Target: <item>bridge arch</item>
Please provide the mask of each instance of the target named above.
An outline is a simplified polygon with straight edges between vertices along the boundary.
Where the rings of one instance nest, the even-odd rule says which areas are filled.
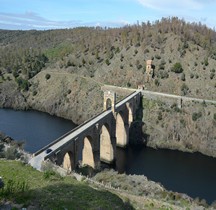
[[[110,133],[110,129],[108,125],[109,124],[106,124],[102,125],[100,133],[100,160],[104,162],[109,163],[113,162],[114,158],[114,151],[112,142]]]
[[[115,110],[116,96],[115,92],[109,91],[105,91],[104,94],[104,110],[106,110],[110,108],[111,108],[114,113]]]
[[[111,109],[112,107],[112,100],[109,98],[107,98],[105,108],[105,110]]]
[[[133,121],[133,109],[134,111],[133,104],[131,103],[127,103],[126,106],[127,106],[128,114],[128,121],[129,127]]]
[[[129,134],[128,122],[125,122],[124,114],[123,112],[119,112],[116,117],[116,144],[119,146],[124,147],[128,144]]]
[[[74,169],[74,166],[73,153],[71,151],[67,152],[64,156],[63,161],[63,168],[67,170],[68,174],[69,173]]]
[[[82,165],[87,165],[93,167],[91,168],[95,168],[94,152],[93,151],[93,140],[91,136],[86,136],[84,139],[84,141],[82,153]]]

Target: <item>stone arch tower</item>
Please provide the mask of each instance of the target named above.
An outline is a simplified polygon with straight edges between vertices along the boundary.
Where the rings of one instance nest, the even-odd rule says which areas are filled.
[[[152,62],[152,60],[147,60],[146,63],[146,82],[148,82],[152,79],[153,75],[154,71],[153,73]]]
[[[111,110],[114,112],[115,112],[116,94],[117,93],[110,91],[106,91],[108,90],[104,91],[104,110],[106,110],[111,106]],[[109,104],[109,100],[111,104],[110,105],[110,106],[109,106],[108,102]]]

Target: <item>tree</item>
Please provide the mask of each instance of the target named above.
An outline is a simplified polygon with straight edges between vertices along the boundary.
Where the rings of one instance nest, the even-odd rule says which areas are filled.
[[[45,76],[46,80],[50,79],[51,75],[50,74],[46,74]]]
[[[214,113],[214,117],[213,117],[216,122],[216,113]]]
[[[2,177],[0,177],[0,189],[4,187],[4,183],[2,179]]]
[[[181,87],[182,94],[185,95],[188,93],[189,89],[189,87],[184,83]]]
[[[178,73],[182,73],[183,71],[183,69],[181,63],[177,62],[178,63],[175,63],[171,69],[172,72]]]

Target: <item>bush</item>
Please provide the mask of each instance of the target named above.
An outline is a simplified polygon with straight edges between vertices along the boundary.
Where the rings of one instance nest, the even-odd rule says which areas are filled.
[[[182,73],[181,78],[182,81],[185,81],[185,75],[186,74]]]
[[[208,58],[205,58],[204,62],[203,62],[205,66],[208,66],[209,62],[208,64]]]
[[[182,94],[185,95],[188,93],[189,89],[189,87],[184,83],[181,87]]]
[[[213,72],[211,72],[210,77],[211,81],[215,76],[215,73]]]
[[[171,69],[172,72],[178,73],[182,73],[183,71],[182,65],[179,63],[175,63],[173,67]]]
[[[46,74],[45,76],[46,80],[49,80],[51,76],[50,74]]]
[[[213,117],[216,122],[216,114],[215,112]]]
[[[145,49],[144,51],[145,55],[147,53],[149,53],[149,49]]]
[[[37,91],[35,89],[32,94],[33,94],[33,96],[37,95]]]
[[[190,75],[191,80],[192,79],[194,78],[194,74],[192,72]]]
[[[3,197],[8,197],[12,196],[12,198],[14,194],[20,194],[20,195],[25,192],[29,190],[29,186],[27,182],[25,181],[17,181],[17,182],[13,180],[9,179],[5,184],[0,193]]]
[[[158,85],[159,87],[160,83],[158,79],[155,79],[155,82],[154,82],[157,87]]]
[[[196,113],[198,112],[194,112],[192,115],[192,120],[195,121],[201,117],[202,117],[202,113],[200,112]]]
[[[21,157],[21,155],[18,151],[15,146],[12,146],[8,148],[5,152],[5,158],[9,160],[13,160],[17,159]]]
[[[107,58],[105,62],[109,67],[110,63],[109,58],[108,60]]]
[[[30,86],[30,82],[29,84],[28,80],[26,80],[20,77],[16,78],[16,81],[18,85],[21,90],[28,91]]]
[[[158,114],[158,120],[162,120],[162,113],[160,111]]]
[[[158,76],[158,77],[162,79],[167,78],[169,77],[169,73],[166,71],[159,71]]]
[[[159,60],[160,58],[161,60],[161,56],[159,55],[155,55],[155,58]]]

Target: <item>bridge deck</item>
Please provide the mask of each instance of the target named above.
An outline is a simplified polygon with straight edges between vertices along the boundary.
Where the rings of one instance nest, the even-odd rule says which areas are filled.
[[[76,139],[79,134],[95,125],[96,124],[102,119],[108,115],[112,112],[111,110],[107,110],[94,117],[86,122],[85,122],[73,130],[69,132],[65,135],[56,140],[52,143],[46,146],[37,152],[36,152],[34,157],[31,159],[29,163],[35,168],[39,170],[41,169],[41,164],[43,160],[50,156],[54,153],[58,151],[61,147],[71,141]],[[118,103],[116,104],[116,108],[117,108],[121,107],[124,103],[128,102],[131,98],[135,97],[136,95],[140,93],[140,91],[135,91],[127,97]],[[47,154],[46,150],[49,149],[47,148],[51,149],[51,152]]]

